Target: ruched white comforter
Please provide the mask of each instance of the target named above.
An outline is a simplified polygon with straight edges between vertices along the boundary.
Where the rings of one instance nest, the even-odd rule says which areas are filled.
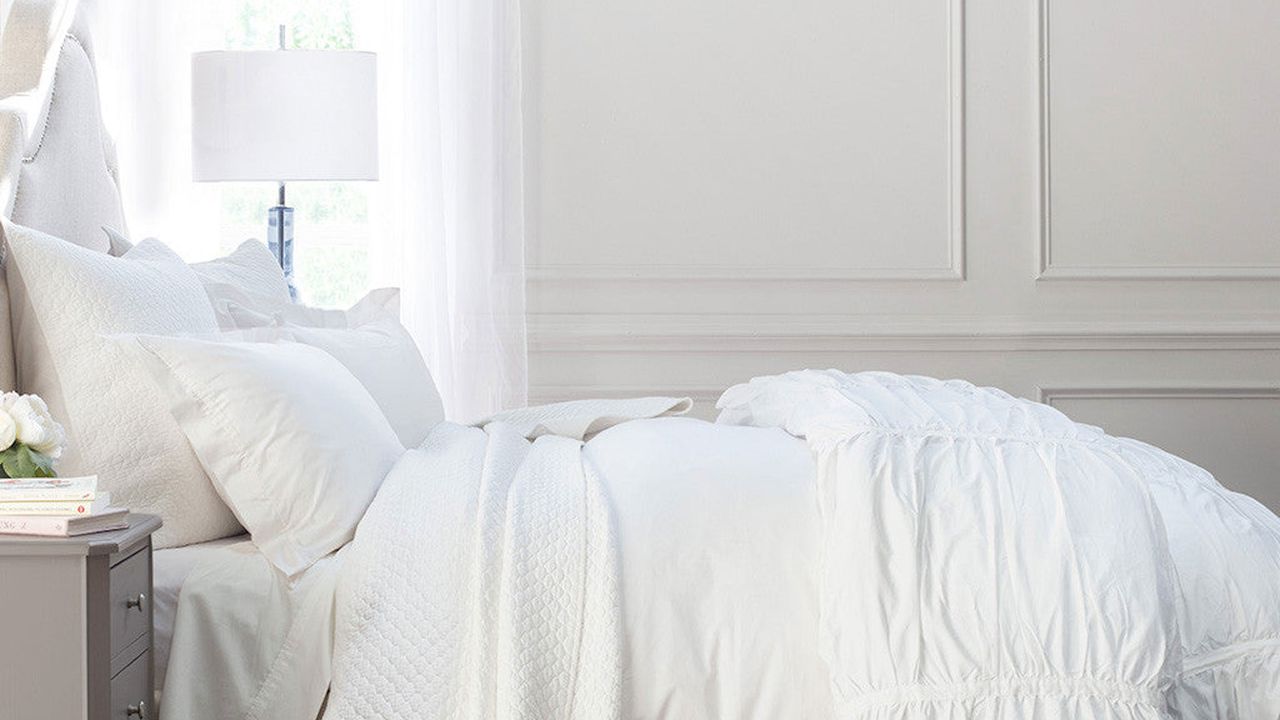
[[[962,382],[885,374],[800,371],[736,386],[721,397],[721,423],[784,428],[807,441],[815,457],[822,531],[819,588],[819,650],[828,664],[837,718],[1217,718],[1280,718],[1280,520],[1252,499],[1227,491],[1203,470],[1148,445],[1075,423],[1051,408]]]

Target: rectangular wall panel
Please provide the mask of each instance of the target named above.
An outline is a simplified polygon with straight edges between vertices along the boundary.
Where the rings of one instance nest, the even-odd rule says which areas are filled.
[[[1040,270],[1045,278],[1280,278],[1280,66],[1276,50],[1280,29],[1280,5],[1271,0],[1244,0],[1225,5],[1169,0],[1041,0],[1043,217]]]
[[[589,3],[541,3],[534,12],[536,44],[527,63],[526,93],[535,114],[526,141],[535,147],[527,174],[538,207],[529,216],[531,278],[958,279],[963,275],[963,29],[961,0],[911,0],[893,3],[794,3],[601,0]]]

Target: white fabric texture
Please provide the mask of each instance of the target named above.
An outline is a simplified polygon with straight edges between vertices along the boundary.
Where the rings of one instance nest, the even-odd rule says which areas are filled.
[[[604,430],[630,420],[683,415],[691,409],[692,401],[688,398],[660,397],[646,397],[631,399],[594,399],[570,401],[505,411],[479,424],[484,425],[494,422],[501,422],[512,426],[518,433],[531,439],[547,435],[556,435],[584,440]]]
[[[240,541],[201,558],[184,581],[173,627],[173,638],[160,706],[160,717],[172,720],[316,720],[328,685],[333,639],[333,590],[346,550],[322,558],[298,576],[288,579],[249,541]]]
[[[154,551],[152,561],[152,583],[151,602],[153,613],[153,636],[152,651],[156,692],[162,692],[175,628],[177,608],[182,588],[190,574],[207,562],[215,562],[221,555],[237,551],[235,546],[252,543],[247,536],[241,535],[207,542]]]
[[[286,304],[278,306],[268,315],[228,302],[221,303],[223,317],[240,330],[226,337],[256,342],[293,341],[316,347],[330,353],[355,376],[378,404],[405,448],[417,447],[435,425],[444,420],[444,411],[436,385],[414,341],[394,315],[398,305],[398,290],[380,289],[372,292],[346,312]]]
[[[777,429],[724,426],[682,417],[627,422],[600,433],[586,445],[584,460],[597,471],[613,507],[619,543],[624,639],[623,707],[625,717],[664,720],[695,718],[732,718],[739,720],[834,718],[828,670],[818,651],[818,580],[820,529],[812,459],[805,443]]]
[[[398,288],[379,288],[370,291],[347,310],[315,307],[292,303],[264,302],[247,304],[227,301],[222,303],[222,310],[235,328],[252,328],[273,325],[285,325],[315,328],[352,328],[386,317],[398,318],[400,310],[400,292]]]
[[[93,46],[83,26],[84,17],[78,12],[66,37],[54,36],[51,41],[61,43],[52,87],[35,88],[41,57],[38,53],[48,46],[51,27],[25,28],[33,34],[24,37],[17,26],[5,42],[30,45],[26,54],[8,56],[32,62],[35,67],[0,67],[0,98],[6,98],[0,111],[0,213],[17,223],[104,253],[109,245],[99,226],[124,227],[124,216],[117,184],[116,154],[110,138],[105,134],[99,105]],[[27,101],[37,101],[29,115],[24,112]],[[42,113],[38,103],[48,96],[48,102]],[[29,17],[38,16],[39,10],[27,12]]]
[[[323,350],[339,361],[360,383],[375,401],[404,447],[411,448],[419,446],[432,428],[444,420],[443,408],[432,378],[414,342],[398,321],[391,317],[384,317],[353,328],[310,328],[295,326],[271,326],[228,332],[224,337],[252,342],[296,342]]]
[[[584,460],[580,439],[545,434],[531,443],[516,426],[499,420],[481,430],[444,423],[434,430],[420,449],[409,451],[389,475],[350,546],[337,588],[333,678],[326,718],[577,718],[599,720],[621,717],[622,636],[617,568],[618,550],[609,501],[594,468]],[[671,409],[672,402],[608,403],[606,417],[639,417]],[[579,429],[602,425],[589,420],[572,424]],[[582,403],[576,415],[586,416],[591,403]]]
[[[355,7],[364,45],[379,52],[379,90],[380,182],[372,189],[370,215],[375,221],[371,259],[374,283],[403,288],[402,320],[414,336],[437,380],[449,418],[466,422],[527,403],[527,366],[525,328],[520,22],[519,4],[513,0],[389,0]]]
[[[1168,717],[1260,718],[1280,716],[1280,538],[1280,520],[1249,499],[1226,491],[1202,470],[1137,441],[1111,438],[1096,428],[1076,424],[1052,408],[961,382],[887,374],[801,371],[733,387],[720,399],[721,422],[780,427],[807,440],[815,456],[823,538],[820,595],[820,649],[830,668],[837,716],[855,718],[996,718],[1025,717],[1154,719]]]
[[[403,449],[375,402],[353,376],[335,359],[321,350],[294,343],[277,344],[209,341],[191,337],[134,336],[168,406],[220,494],[267,558],[286,575],[296,574],[349,541],[368,504]]]
[[[207,296],[219,327],[232,330],[237,325],[226,309],[232,304],[276,310],[290,306],[291,302],[286,281],[278,264],[265,245],[256,240],[245,240],[230,254],[203,262],[193,263],[189,266],[201,283]],[[111,243],[111,255],[134,258],[154,257],[158,251],[169,257],[176,256],[168,246],[154,238],[148,238],[137,245],[130,245],[128,240],[114,230],[103,227]],[[117,249],[124,249],[124,253],[117,253]]]
[[[211,308],[197,278],[182,260],[158,243],[140,243],[133,258],[115,258],[20,226],[5,224],[7,247],[6,269],[21,389],[42,396],[68,432],[68,448],[57,469],[65,475],[96,474],[117,503],[135,511],[159,514],[166,522],[153,538],[157,548],[211,540],[241,532],[234,516],[219,498],[156,387],[131,356],[102,336],[119,333],[200,333],[217,331]]]
[[[601,433],[584,446],[583,461],[603,487],[613,509],[621,570],[623,641],[621,696],[624,716],[663,719],[731,717],[745,720],[830,717],[828,675],[817,651],[817,519],[812,464],[806,444],[778,430],[719,426],[680,417],[623,423]],[[283,653],[285,633],[249,619],[275,617],[280,610],[264,607],[285,597],[276,591],[233,594],[192,580],[183,592],[202,597],[197,610],[186,607],[172,653],[188,655],[189,682],[167,688],[163,708],[220,708],[217,718],[234,718],[256,698],[279,698],[259,705],[256,716],[278,720],[313,720],[310,711],[328,685],[327,665],[333,645],[331,617],[290,624],[288,650]],[[369,680],[388,696],[430,649],[419,648],[402,655],[386,655],[382,661],[398,670]],[[433,549],[396,547],[396,567],[412,567],[416,553],[454,551],[471,536],[440,531],[447,539]],[[456,527],[452,504],[406,521],[405,529],[440,522]],[[243,581],[231,570],[213,575],[219,586],[271,587],[251,571]],[[260,692],[270,675],[276,688],[319,688],[308,703],[293,695]],[[401,617],[392,606],[412,600],[412,595],[389,599],[375,611]],[[400,626],[374,620],[367,631],[400,635]],[[411,717],[446,716],[444,709],[425,707]],[[307,606],[333,605],[330,597],[305,599]],[[607,411],[614,416],[644,414],[614,406]],[[474,435],[444,424],[463,443]],[[468,566],[449,565],[453,579]],[[378,582],[382,572],[368,571],[367,579]],[[372,642],[390,653],[390,640]],[[305,602],[290,593],[289,606]],[[358,645],[347,639],[342,653]],[[317,572],[326,558],[301,577]],[[441,612],[440,622],[455,621]],[[259,661],[279,655],[277,663]]]
[[[109,241],[108,253],[115,257],[121,257],[134,247],[133,243],[119,231],[109,226],[103,225],[102,229]]]
[[[128,227],[119,222],[98,220],[133,237],[159,237],[186,259],[207,258],[220,254],[220,185],[213,183],[197,183],[192,180],[191,147],[191,53],[225,46],[225,20],[234,9],[230,4],[165,0],[81,0],[83,11],[88,15],[95,46],[103,121],[114,137],[122,181],[120,191]]]
[[[225,316],[226,303],[236,303],[250,307],[287,305],[291,303],[287,282],[278,263],[265,244],[251,239],[243,241],[230,255],[190,265],[192,269],[200,279],[214,308],[220,327],[231,329],[235,327],[234,321]]]

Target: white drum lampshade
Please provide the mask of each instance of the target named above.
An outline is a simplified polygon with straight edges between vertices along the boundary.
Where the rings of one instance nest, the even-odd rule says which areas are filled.
[[[377,180],[378,174],[376,54],[354,51],[276,50],[272,51],[218,51],[197,53],[192,56],[193,140],[193,178],[198,181],[236,181]]]

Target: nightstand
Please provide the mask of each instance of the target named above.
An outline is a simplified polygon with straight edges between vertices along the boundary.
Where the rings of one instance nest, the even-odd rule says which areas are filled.
[[[154,515],[130,514],[130,528],[70,538],[53,538],[0,535],[0,717],[10,720],[145,720],[156,717],[153,688],[151,536],[162,524]]]

